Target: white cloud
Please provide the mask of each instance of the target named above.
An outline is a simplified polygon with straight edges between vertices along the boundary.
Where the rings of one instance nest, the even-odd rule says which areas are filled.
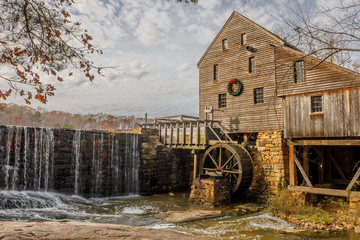
[[[88,0],[74,3],[72,11],[74,19],[80,19],[83,27],[88,29],[90,34],[94,37],[94,43],[105,51],[101,56],[96,55],[91,58],[101,66],[116,66],[116,69],[105,69],[106,78],[99,77],[92,83],[81,77],[67,79],[62,83],[57,85],[56,94],[45,107],[51,110],[57,110],[86,113],[104,112],[114,114],[143,116],[146,111],[150,117],[180,114],[198,115],[198,70],[196,64],[234,9],[239,10],[245,9],[242,1],[218,0],[200,0],[199,5],[187,4],[179,4],[174,1],[154,0]],[[247,16],[266,27],[272,22],[268,10],[271,3],[254,4],[250,2],[246,9]],[[277,2],[276,7],[283,10],[286,4]],[[22,102],[18,98],[8,102]],[[34,108],[40,104],[33,104]]]

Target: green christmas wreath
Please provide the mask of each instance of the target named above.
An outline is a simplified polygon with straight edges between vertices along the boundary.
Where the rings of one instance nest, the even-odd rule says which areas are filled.
[[[231,79],[227,86],[227,90],[230,95],[235,96],[239,95],[241,91],[242,87],[242,85],[241,81],[235,78],[236,79]],[[236,88],[236,92],[235,90]]]

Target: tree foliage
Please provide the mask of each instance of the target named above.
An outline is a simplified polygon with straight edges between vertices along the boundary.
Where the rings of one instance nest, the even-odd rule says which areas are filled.
[[[92,38],[87,31],[82,29],[79,22],[73,22],[70,18],[70,14],[66,9],[74,3],[74,0],[0,0],[0,78],[8,84],[0,89],[0,98],[5,100],[13,93],[20,95],[28,105],[34,99],[44,103],[48,102],[48,97],[54,95],[55,88],[53,84],[54,81],[62,82],[64,79],[72,76],[74,70],[78,70],[90,81],[94,80],[94,74],[101,74],[100,69],[94,66],[93,62],[88,59],[89,54],[96,52],[101,53],[101,51],[94,48],[91,42]]]

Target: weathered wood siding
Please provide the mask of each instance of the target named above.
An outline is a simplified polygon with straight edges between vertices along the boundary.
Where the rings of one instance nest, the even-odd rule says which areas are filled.
[[[297,54],[289,49],[286,50],[276,46],[274,50],[276,62],[277,90],[277,95],[280,96],[310,92],[356,87],[360,87],[360,77],[353,72],[335,65],[331,65],[324,63],[316,66],[319,62],[309,58],[305,58],[301,55]],[[303,60],[305,69],[305,81],[301,83],[294,83],[294,62],[298,60]]]
[[[286,96],[283,102],[285,132],[283,137],[287,138],[328,137],[360,137],[360,87],[344,89],[311,93]],[[323,106],[322,113],[311,113],[311,96],[322,96],[323,102]]]
[[[274,54],[273,47],[269,44],[277,40],[260,28],[237,14],[233,14],[225,28],[216,39],[214,43],[199,64],[200,86],[200,118],[204,119],[204,108],[214,106],[214,120],[221,120],[224,127],[231,132],[247,132],[262,131],[283,130],[283,124],[281,106],[281,99],[276,97],[275,84],[275,69]],[[232,78],[237,78],[243,83],[243,90],[241,94],[237,96],[232,96],[227,93],[227,85]],[[254,104],[254,98],[253,93],[254,89],[264,87],[264,103],[258,104]],[[218,108],[218,94],[227,94],[227,104],[226,108]],[[249,73],[249,57],[255,57],[255,72]],[[219,80],[213,80],[213,66],[218,63],[218,68]],[[242,32],[247,34],[247,42],[245,46],[241,45],[240,40]],[[222,40],[227,38],[228,44],[228,50],[222,50]],[[246,50],[246,46],[250,46],[256,49],[255,53]]]

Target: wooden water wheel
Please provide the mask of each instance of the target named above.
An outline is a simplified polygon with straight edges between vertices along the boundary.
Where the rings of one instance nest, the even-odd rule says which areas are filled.
[[[253,177],[253,168],[251,155],[249,153],[243,146],[235,144],[217,143],[206,150],[202,160],[202,174],[207,174],[212,175],[223,176],[228,178],[231,186],[231,191],[232,195],[237,194],[241,194],[245,192],[249,187],[252,181]]]

